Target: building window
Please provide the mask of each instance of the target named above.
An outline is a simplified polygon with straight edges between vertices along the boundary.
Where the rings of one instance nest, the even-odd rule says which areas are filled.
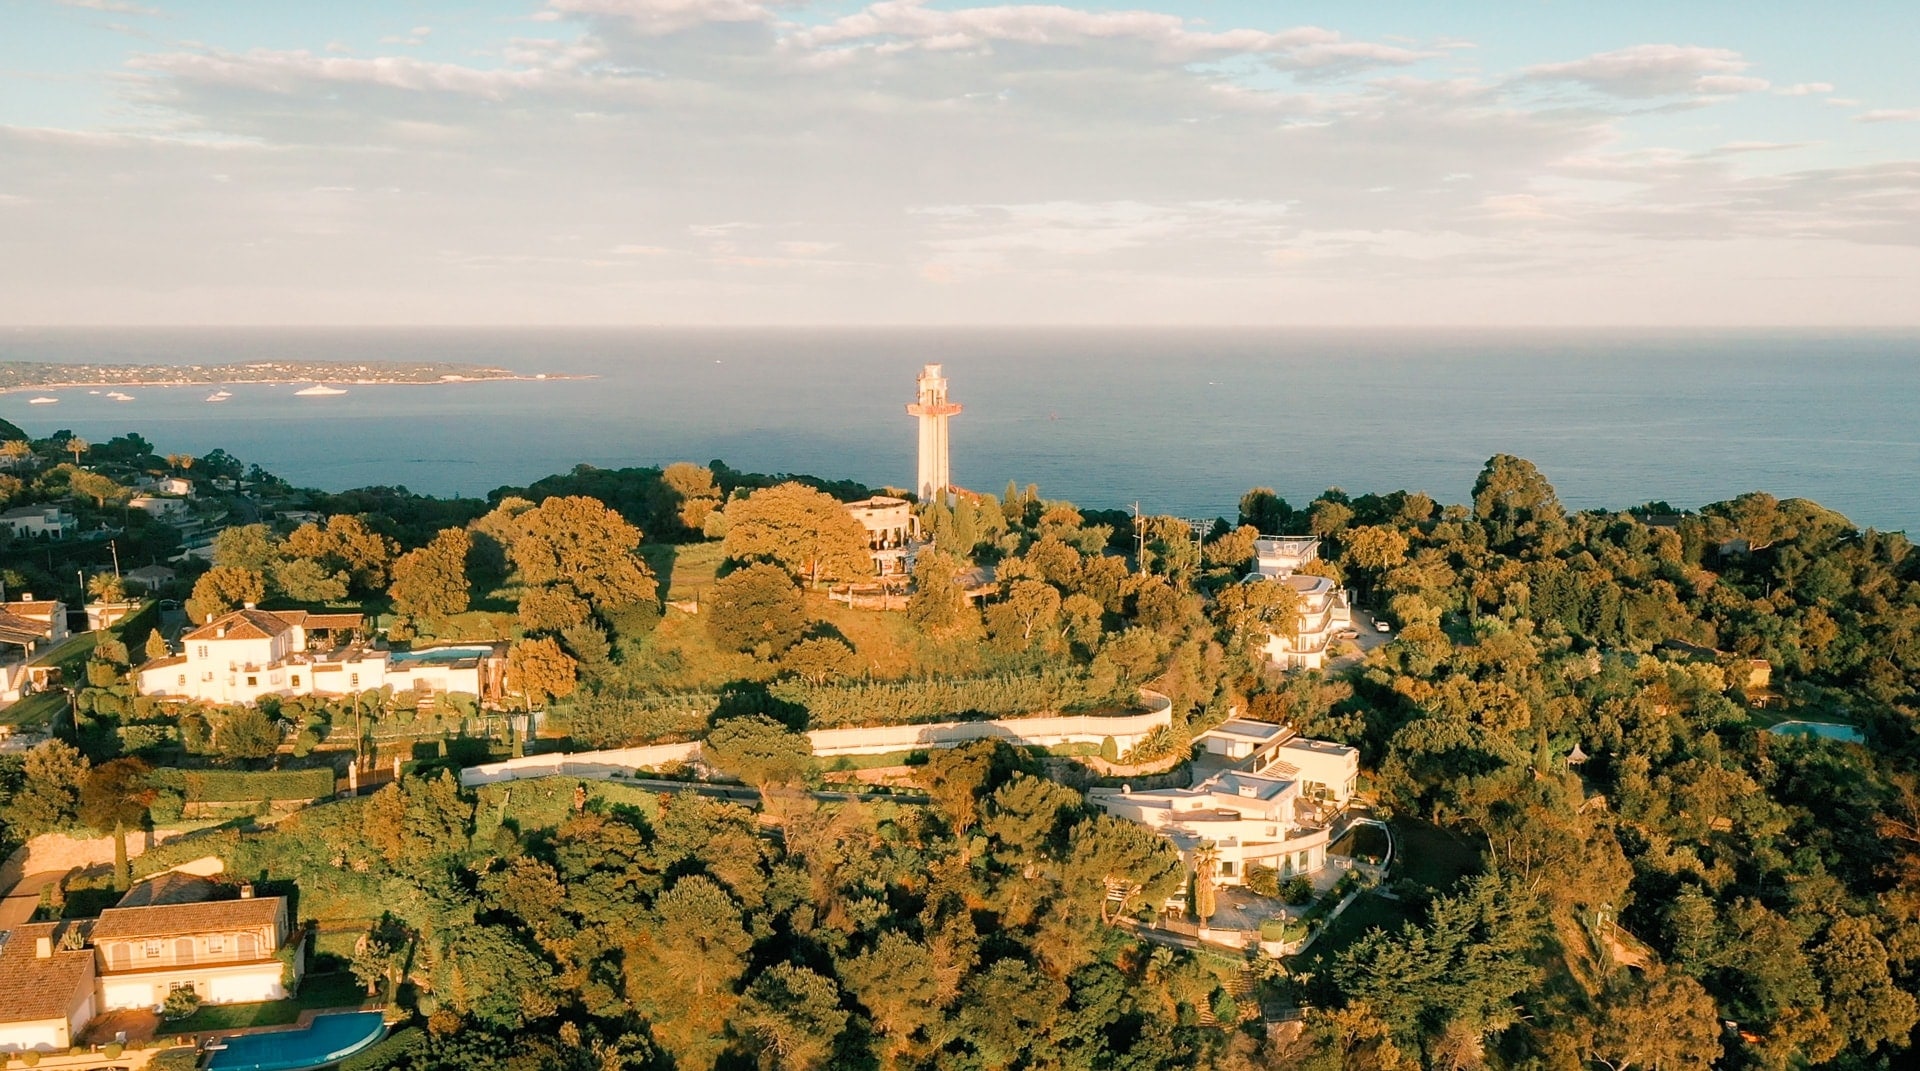
[[[301,677],[297,674],[291,675],[291,687],[298,688],[301,684]]]
[[[196,657],[200,659],[206,659],[208,656],[208,647],[205,645],[198,645],[196,648]]]
[[[257,676],[253,675],[247,675],[246,682],[249,687],[257,686]]]
[[[224,951],[224,935],[216,934],[207,936],[207,945],[209,953],[219,953]]]
[[[203,673],[202,678],[203,682],[212,682],[214,679],[214,672],[208,671]]]
[[[360,676],[357,672],[350,674],[350,685],[353,690],[358,690],[360,686]]]
[[[184,674],[178,674],[178,686],[184,688],[187,683],[187,676]]]
[[[161,942],[156,939],[150,939],[145,942],[144,949],[144,953],[147,958],[158,958],[161,954]]]
[[[1223,877],[1231,877],[1235,876],[1235,863],[1232,861],[1221,861],[1221,873]]]

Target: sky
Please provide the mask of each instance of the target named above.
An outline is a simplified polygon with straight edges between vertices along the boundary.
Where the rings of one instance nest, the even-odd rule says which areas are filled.
[[[0,324],[1004,324],[1920,326],[1920,296],[1920,4],[1720,2],[1150,0],[1061,4],[940,0],[0,0]]]

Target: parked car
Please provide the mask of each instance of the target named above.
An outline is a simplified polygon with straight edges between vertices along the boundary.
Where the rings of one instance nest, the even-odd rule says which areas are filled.
[[[1376,630],[1381,633],[1388,633],[1392,631],[1391,625],[1385,619],[1376,619],[1374,623]]]

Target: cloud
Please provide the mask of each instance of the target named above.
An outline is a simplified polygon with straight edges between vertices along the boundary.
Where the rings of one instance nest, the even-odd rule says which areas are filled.
[[[1808,82],[1779,87],[1774,90],[1778,95],[1791,96],[1823,95],[1832,93],[1835,87],[1831,83],[1819,82]]]
[[[123,0],[57,0],[63,6],[107,13],[157,17],[166,14],[160,9]]]
[[[379,39],[380,43],[407,46],[418,46],[424,44],[432,32],[432,27],[423,25],[414,27],[405,34],[388,36]]]
[[[804,0],[550,0],[549,11],[555,16],[578,15],[618,21],[639,32],[654,35],[665,35],[712,23],[751,23],[770,22],[776,17],[775,8],[793,5]]]
[[[1659,44],[1646,44],[1597,54],[1575,61],[1529,67],[1522,73],[1528,81],[1575,83],[1617,97],[1639,99],[1692,94],[1713,95],[1753,92],[1766,89],[1767,81],[1741,74],[1751,65],[1737,52],[1729,49]]]
[[[1904,122],[1920,121],[1920,108],[1910,108],[1908,109],[1878,109],[1865,112],[1855,117],[1856,122],[1867,123]]]

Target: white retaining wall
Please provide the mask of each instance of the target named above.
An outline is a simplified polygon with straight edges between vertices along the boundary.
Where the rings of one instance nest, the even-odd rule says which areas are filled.
[[[1024,745],[1099,744],[1110,736],[1124,753],[1157,728],[1171,725],[1171,703],[1167,697],[1143,690],[1142,697],[1149,710],[1139,714],[1115,716],[1077,715],[811,731],[808,735],[816,756],[870,755],[926,748],[949,747],[980,739],[997,738]],[[538,755],[462,769],[461,784],[469,786],[544,776],[602,777],[698,760],[701,745],[691,742],[579,753]]]

